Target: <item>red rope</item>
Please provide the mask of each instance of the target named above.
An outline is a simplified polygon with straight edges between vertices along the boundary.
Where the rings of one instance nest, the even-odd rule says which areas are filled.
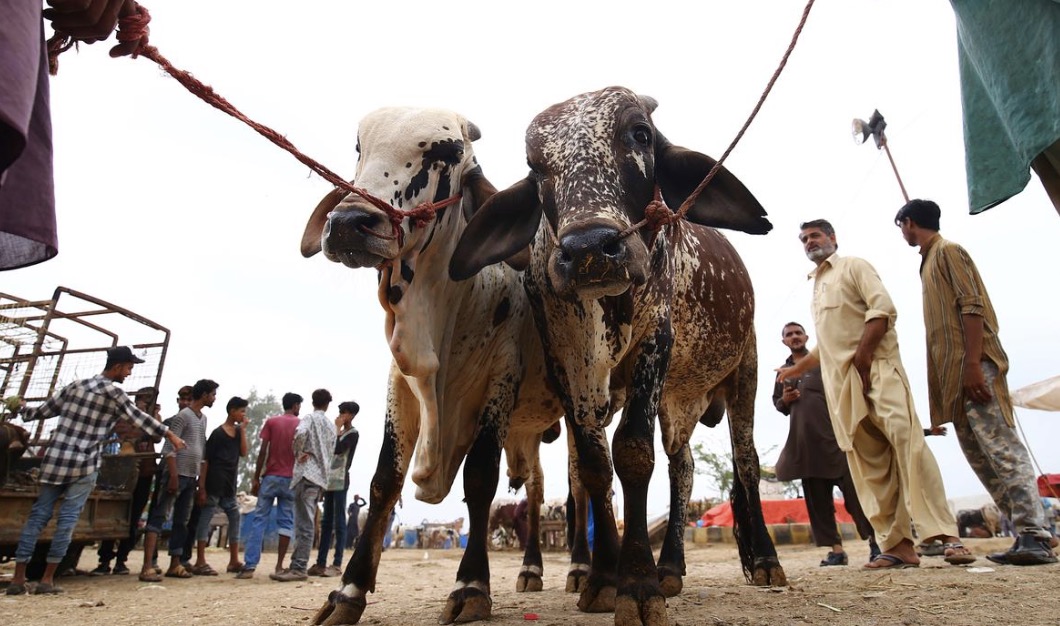
[[[120,43],[136,42],[136,46],[123,46],[124,50],[111,50],[112,55],[122,56],[128,54],[135,58],[143,56],[153,61],[192,93],[210,105],[245,123],[261,135],[293,156],[323,178],[339,188],[357,195],[388,215],[395,238],[402,240],[401,222],[408,216],[416,227],[426,226],[436,215],[437,211],[460,201],[462,195],[458,194],[439,202],[425,202],[408,211],[399,209],[366,191],[355,186],[299,150],[287,139],[276,131],[249,118],[209,86],[196,79],[191,73],[176,68],[148,41],[150,16],[146,8],[135,3],[134,12],[120,16],[116,36]],[[58,55],[70,48],[74,44],[69,36],[57,32],[48,42],[50,72],[54,75],[58,72]]]
[[[659,211],[658,204],[662,204],[658,188],[656,190],[656,197],[645,210],[645,218],[620,233],[617,238],[622,239],[647,226],[656,232],[661,228],[683,218],[702,192],[717,174],[726,159],[741,139],[760,110],[784,68],[804,27],[815,0],[808,0],[799,23],[793,35],[791,42],[753,110],[737,134],[723,154],[700,183],[674,213],[663,204],[664,213]]]

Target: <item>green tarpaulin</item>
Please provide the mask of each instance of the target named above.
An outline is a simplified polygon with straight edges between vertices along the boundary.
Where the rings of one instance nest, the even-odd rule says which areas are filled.
[[[973,214],[990,208],[1023,190],[1030,178],[1030,163],[1040,153],[1060,140],[1060,0],[950,0],[956,16],[963,112],[969,208]]]

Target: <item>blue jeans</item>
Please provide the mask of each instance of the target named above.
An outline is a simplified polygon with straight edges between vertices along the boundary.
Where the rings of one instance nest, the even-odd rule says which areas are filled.
[[[39,536],[52,518],[56,503],[62,498],[58,513],[55,532],[46,559],[47,563],[60,563],[67,552],[77,522],[88,498],[94,488],[98,472],[93,472],[70,483],[60,485],[40,484],[38,497],[33,506],[21,534],[15,557],[16,563],[27,563],[31,560]]]
[[[164,523],[172,511],[172,525],[168,545],[168,555],[179,557],[183,556],[184,546],[189,533],[188,524],[196,491],[197,477],[179,476],[178,481],[178,491],[174,494],[170,494],[167,489],[168,481],[168,472],[164,471],[159,482],[161,490],[157,498],[156,505],[151,512],[145,530],[158,534],[162,532]]]
[[[327,553],[331,546],[333,532],[335,549],[333,559],[333,564],[341,568],[346,536],[346,505],[347,493],[345,489],[325,492],[323,503],[323,508],[317,564],[321,566],[326,565]]]
[[[219,507],[226,513],[228,520],[228,539],[229,545],[238,544],[240,534],[240,512],[235,496],[226,496],[208,495],[205,503],[201,508],[195,536],[197,541],[207,541],[209,537],[211,522],[215,509]]]
[[[278,534],[291,538],[293,530],[293,517],[294,495],[290,487],[290,477],[266,476],[261,480],[257,502],[244,544],[244,560],[246,569],[254,569],[260,561],[264,531],[269,519],[275,499],[277,508],[277,520]]]

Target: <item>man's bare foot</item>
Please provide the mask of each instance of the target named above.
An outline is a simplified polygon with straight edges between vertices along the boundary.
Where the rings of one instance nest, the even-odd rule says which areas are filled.
[[[908,539],[903,539],[902,541],[888,549],[883,551],[883,555],[889,557],[878,563],[875,560],[865,567],[869,569],[877,569],[889,567],[893,567],[899,563],[909,566],[918,566],[920,562],[919,556],[917,554],[913,542]]]

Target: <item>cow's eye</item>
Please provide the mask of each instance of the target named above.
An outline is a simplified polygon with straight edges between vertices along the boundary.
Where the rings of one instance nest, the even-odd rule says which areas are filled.
[[[632,131],[632,136],[635,141],[642,146],[646,147],[650,145],[652,140],[651,129],[647,126],[642,124],[634,127]]]
[[[359,155],[361,151],[361,148],[358,140],[355,146],[355,150]]]

